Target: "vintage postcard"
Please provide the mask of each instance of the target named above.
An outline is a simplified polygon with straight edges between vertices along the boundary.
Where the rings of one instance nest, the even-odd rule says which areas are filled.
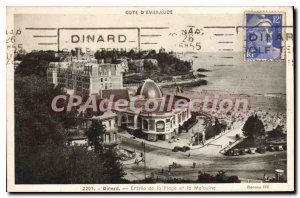
[[[7,56],[7,184],[9,192],[246,192],[293,192],[295,183],[294,96],[294,20],[294,7],[7,7],[7,28],[6,32]]]

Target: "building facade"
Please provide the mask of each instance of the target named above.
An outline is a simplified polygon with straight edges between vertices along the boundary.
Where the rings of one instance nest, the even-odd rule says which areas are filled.
[[[99,116],[95,116],[90,119],[88,119],[86,124],[86,129],[90,126],[93,120],[100,120],[105,129],[105,132],[103,136],[102,135],[103,145],[106,146],[115,146],[119,145],[120,141],[118,135],[118,128],[116,123],[117,115],[111,111],[108,111]]]
[[[139,137],[144,138],[150,141],[167,140],[176,137],[179,132],[180,126],[191,117],[191,114],[188,107],[188,103],[179,107],[175,107],[176,100],[183,99],[189,102],[189,99],[177,96],[169,96],[171,95],[164,96],[160,88],[156,85],[154,81],[148,79],[138,88],[134,101],[132,97],[129,102],[130,104],[134,103],[135,111],[130,106],[126,107],[121,110],[114,109],[117,115],[117,125],[122,128],[126,129],[128,131],[132,134]],[[146,105],[150,100],[157,100],[158,106],[156,110],[151,112],[147,110]]]
[[[120,140],[118,136],[118,128],[116,123],[117,115],[111,111],[106,111],[108,112],[103,112],[103,114],[99,116],[92,116],[94,117],[84,119],[78,129],[69,129],[69,134],[73,134],[68,139],[69,144],[72,145],[76,145],[74,144],[81,145],[88,145],[88,140],[85,134],[85,132],[91,125],[94,119],[95,120],[101,121],[101,122],[105,129],[105,133],[102,136],[103,146],[106,147],[118,147],[120,143]]]
[[[91,55],[83,56],[77,49],[76,51],[77,57],[70,56],[66,57],[60,62],[50,62],[47,71],[47,81],[61,87],[65,88],[68,94],[87,95],[96,94],[100,94],[100,90],[113,89],[123,89],[123,73],[127,66],[124,62],[114,64],[110,63],[104,63],[104,61],[98,61]]]

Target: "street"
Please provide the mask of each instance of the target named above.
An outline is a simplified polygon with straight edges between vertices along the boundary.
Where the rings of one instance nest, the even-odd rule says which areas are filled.
[[[261,154],[256,153],[252,155],[249,154],[241,156],[225,156],[219,153],[220,147],[214,145],[210,145],[201,149],[201,152],[197,152],[191,151],[190,157],[188,157],[188,152],[185,153],[181,152],[173,152],[169,149],[161,148],[152,145],[146,144],[146,160],[147,174],[149,177],[151,172],[158,176],[160,175],[163,167],[167,171],[169,166],[174,162],[180,164],[181,168],[173,169],[170,176],[189,179],[196,179],[199,170],[214,174],[220,170],[224,170],[227,175],[236,175],[243,178],[254,179],[261,179],[265,173],[273,177],[275,169],[279,168],[284,170],[286,175],[286,161],[287,157],[285,151],[281,152],[276,152]],[[139,166],[135,164],[123,166],[127,174],[125,178],[130,180],[143,179],[144,177],[144,164],[140,162]],[[143,145],[139,142],[131,138],[123,138],[120,147],[136,151],[138,155],[143,152]],[[228,134],[227,138],[230,138],[235,133],[234,129],[233,132]],[[191,168],[194,162],[196,163],[196,168]],[[224,142],[221,140],[215,140],[219,143]],[[206,151],[210,151],[210,153],[206,153]],[[210,155],[214,153],[217,155]]]

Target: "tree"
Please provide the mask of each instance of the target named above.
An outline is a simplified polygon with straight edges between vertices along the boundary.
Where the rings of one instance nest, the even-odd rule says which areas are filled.
[[[21,76],[26,76],[34,74],[40,76],[45,77],[46,75],[46,71],[50,62],[56,62],[60,60],[56,57],[55,56],[55,52],[53,51],[39,51],[37,52],[33,52],[26,54],[19,66],[16,69],[15,73],[20,75]]]
[[[221,124],[220,122],[220,125],[223,131],[224,131],[224,133],[227,128],[227,123],[226,122],[222,122]]]
[[[149,53],[148,53],[146,58],[149,59],[155,59],[156,57],[156,51],[154,50],[150,50]]]
[[[60,89],[48,84],[45,79],[36,75],[24,76],[15,75],[15,180],[17,184],[50,184],[73,183],[90,183],[90,184],[111,182],[116,183],[122,181],[123,171],[118,155],[113,150],[106,153],[96,152],[89,151],[85,146],[76,146],[66,147],[66,127],[70,125],[69,114],[58,114],[52,111],[49,105],[51,101],[56,95],[64,93]],[[100,122],[95,120],[87,132],[95,147],[100,147],[102,135],[105,131],[103,126]]]
[[[14,58],[14,60],[22,61],[24,58],[26,54],[22,53],[17,53]]]
[[[137,72],[137,68],[135,64],[132,62],[128,62],[128,66],[129,70],[133,72]]]
[[[60,116],[64,122],[63,123],[64,128],[68,130],[69,129],[73,127],[76,127],[81,120],[78,116],[78,112],[77,111],[75,108],[72,108],[71,111],[66,111],[62,114]]]
[[[218,171],[218,173],[214,176],[211,175],[206,173],[201,173],[203,172],[199,171],[198,178],[197,182],[202,183],[240,183],[240,181],[238,177],[234,175],[228,177],[224,171]]]
[[[258,117],[257,115],[251,115],[247,120],[242,130],[244,135],[245,136],[249,138],[255,138],[263,136],[265,133],[265,131],[264,126],[262,122]]]
[[[95,152],[99,152],[102,146],[103,139],[102,138],[105,132],[105,128],[100,120],[92,120],[92,122],[91,126],[87,129],[86,134],[90,143],[94,146]]]
[[[221,133],[221,131],[222,131],[224,126],[221,124],[217,118],[215,118],[215,122],[214,129],[216,131],[216,135],[219,135],[217,134]]]
[[[268,136],[269,138],[273,138],[284,137],[285,135],[283,132],[283,126],[279,125],[276,127],[276,128],[268,132]]]
[[[73,183],[89,183],[93,184],[98,183],[116,182],[122,180],[123,170],[121,164],[118,160],[118,156],[114,151],[106,154],[89,151],[86,146],[67,146],[66,143],[67,138],[66,129],[75,126],[78,118],[76,110],[69,112],[56,113],[51,108],[51,103],[54,97],[58,95],[64,95],[65,93],[61,88],[55,87],[47,82],[45,76],[45,67],[47,62],[54,60],[51,52],[31,52],[25,59],[24,65],[15,72],[15,91],[14,89],[15,121],[15,180],[16,184],[50,184]],[[101,123],[95,122],[88,131],[90,141],[91,139],[96,146],[102,142],[102,134],[106,131]],[[112,171],[111,167],[114,167]]]
[[[53,98],[59,94],[63,93],[59,88],[55,88],[47,83],[45,79],[36,75],[25,76],[15,75],[15,157],[15,177],[16,183],[61,183],[65,177],[65,172],[62,166],[65,141],[63,122],[49,107]]]
[[[215,177],[215,182],[218,183],[226,183],[227,179],[226,175],[224,171],[218,171],[218,172]]]
[[[205,136],[206,140],[207,140],[215,136],[215,130],[214,132],[213,127],[211,123],[210,122],[206,125],[205,132]]]
[[[139,54],[138,54],[132,49],[127,53],[127,57],[132,58],[130,59],[135,59],[139,58]]]
[[[241,182],[238,177],[239,176],[229,176],[227,180],[227,183],[240,183]]]
[[[72,56],[76,56],[76,51],[73,49],[71,49],[71,54]]]
[[[198,179],[197,182],[200,183],[213,183],[214,181],[214,177],[212,175],[205,173],[201,173],[203,172],[199,171]]]
[[[143,65],[145,70],[149,72],[154,71],[156,71],[158,68],[156,64],[152,63],[152,61],[148,60],[144,60]]]
[[[104,152],[103,155],[104,160],[103,164],[105,169],[105,174],[103,175],[107,175],[107,176],[104,182],[107,183],[120,183],[122,180],[122,178],[125,174],[123,170],[122,165],[120,162],[120,158],[119,156],[113,148],[110,148]]]
[[[216,117],[215,119],[215,124],[213,125],[210,123],[212,122],[208,122],[206,126],[205,132],[205,136],[206,140],[207,140],[221,133],[222,129],[222,127],[220,123]]]
[[[66,183],[87,184],[103,183],[109,176],[105,176],[105,169],[103,165],[103,159],[99,155],[94,152],[88,150],[87,147],[79,145],[74,145],[76,146],[69,147],[67,152],[66,159],[66,168],[65,166],[66,172]]]

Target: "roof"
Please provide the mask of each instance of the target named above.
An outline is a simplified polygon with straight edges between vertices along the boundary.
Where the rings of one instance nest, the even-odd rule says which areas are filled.
[[[69,141],[72,140],[78,140],[85,139],[87,138],[85,134],[85,130],[81,129],[68,129],[67,132],[67,138]]]
[[[92,119],[104,120],[115,117],[117,115],[111,111],[107,111],[102,114],[103,115],[97,116],[93,116]]]
[[[131,100],[129,105],[127,106],[121,107],[122,111],[128,112],[130,113],[149,114],[157,114],[171,112],[178,110],[182,108],[186,108],[188,107],[184,105],[189,105],[187,104],[179,103],[178,106],[179,109],[175,109],[175,102],[182,99],[190,103],[190,99],[180,96],[176,96],[166,95],[161,98],[157,99],[156,98],[157,104],[157,105],[156,109],[151,101],[149,104],[149,108],[151,109],[151,113],[146,107],[145,108],[147,100],[149,103],[149,99],[139,99]],[[115,105],[112,106],[113,110],[117,110],[116,109]],[[136,110],[135,112],[133,108],[132,108],[133,106]],[[152,110],[153,107],[156,110]]]
[[[137,95],[141,95],[145,97],[145,99],[153,99],[162,98],[163,96],[163,94],[161,90],[158,86],[154,81],[150,79],[146,79],[143,83],[142,86],[141,84],[137,90],[136,96]]]
[[[112,94],[114,96],[113,99],[114,102],[121,99],[125,99],[125,100],[129,101],[129,95],[128,90],[124,89],[113,89],[109,90],[102,90],[102,94],[101,94],[103,99],[109,99]]]

